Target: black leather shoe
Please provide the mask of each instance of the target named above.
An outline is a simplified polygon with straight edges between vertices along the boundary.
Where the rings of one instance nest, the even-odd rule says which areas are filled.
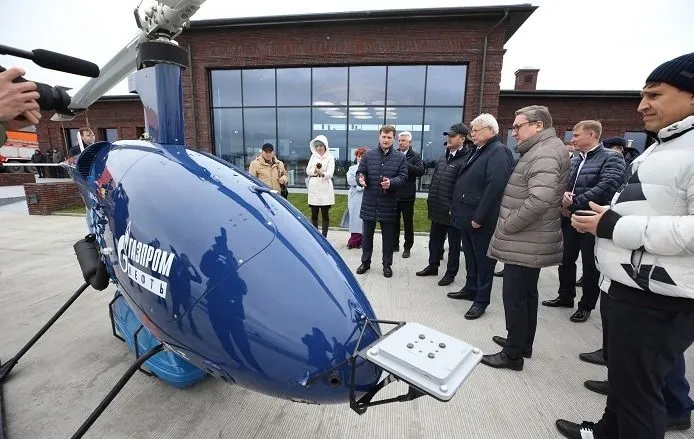
[[[445,275],[438,281],[438,285],[441,286],[446,286],[451,284],[454,282],[455,278],[454,276]]]
[[[604,395],[608,395],[609,391],[609,382],[606,380],[602,381],[594,380],[588,380],[584,382],[584,387],[594,392]]]
[[[577,424],[572,422],[561,419],[558,419],[555,424],[558,430],[561,434],[567,438],[572,439],[581,439],[581,429],[585,428],[592,431],[594,424],[591,422],[585,422],[585,421],[581,424]]]
[[[576,281],[575,286],[580,287],[582,287],[583,281],[583,276],[582,276]]]
[[[517,359],[510,359],[503,351],[496,354],[490,355],[483,355],[481,363],[495,368],[506,368],[517,371],[522,371],[524,362],[523,358]]]
[[[504,269],[499,270],[501,271],[494,272],[494,276],[497,277],[503,277],[504,275]]]
[[[677,430],[686,430],[691,428],[691,415],[687,416],[687,417],[679,419],[668,419],[666,426],[666,431]]]
[[[433,276],[438,275],[438,267],[429,265],[427,267],[420,271],[415,273],[418,276]]]
[[[551,307],[558,307],[573,308],[574,306],[574,301],[572,300],[567,300],[557,297],[557,298],[549,300],[542,301],[542,305],[544,306]]]
[[[473,304],[464,316],[465,319],[470,320],[478,319],[480,317],[485,313],[486,307],[479,304],[477,304],[473,303]]]
[[[409,258],[410,256],[410,249],[405,249],[402,254],[402,258]]]
[[[583,322],[587,321],[590,316],[591,312],[591,311],[586,309],[578,308],[578,310],[569,318],[573,322]]]
[[[476,297],[476,294],[472,292],[468,291],[467,292],[464,288],[459,291],[451,292],[447,293],[447,297],[452,298],[450,299],[467,300],[474,301]]]
[[[386,278],[388,278],[392,277],[393,273],[391,267],[387,265],[384,265],[383,268],[383,273]]]
[[[365,262],[363,262],[358,268],[356,272],[358,274],[362,274],[369,270],[370,268],[370,264]]]
[[[492,339],[496,344],[502,347],[505,347],[507,339],[503,337],[499,336],[493,336]],[[528,349],[530,350],[526,350],[523,354],[523,357],[528,359],[532,357],[532,349]]]
[[[595,350],[597,351],[586,353],[579,353],[579,359],[586,362],[599,365],[606,365],[606,360],[605,362],[604,354],[602,349]]]

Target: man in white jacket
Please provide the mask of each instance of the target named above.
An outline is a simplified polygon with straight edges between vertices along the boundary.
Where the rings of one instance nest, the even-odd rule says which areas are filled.
[[[694,191],[694,52],[666,62],[654,70],[646,80],[639,109],[646,129],[658,140],[632,163],[627,172],[627,184],[615,195],[610,206],[590,205],[592,211],[576,212],[572,217],[572,224],[578,231],[597,235],[595,252],[596,264],[602,275],[600,289],[609,295],[608,371],[609,391],[605,412],[600,422],[577,424],[559,419],[555,425],[563,435],[570,438],[663,438],[666,428],[690,428],[691,399],[681,420],[668,419],[668,402],[664,393],[673,391],[671,387],[664,388],[667,376],[694,340]],[[683,388],[677,389],[687,397],[688,387],[682,370]],[[581,435],[581,428],[588,431]]]

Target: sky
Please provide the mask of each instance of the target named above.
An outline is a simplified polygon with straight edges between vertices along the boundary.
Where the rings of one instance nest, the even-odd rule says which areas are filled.
[[[649,73],[659,64],[682,54],[694,51],[694,27],[689,20],[694,16],[694,0],[534,0],[530,1],[448,0],[427,0],[428,7],[484,6],[529,3],[539,7],[506,44],[501,84],[501,89],[513,89],[515,70],[530,67],[540,69],[536,88],[550,90],[639,90]],[[102,67],[138,33],[132,13],[139,1],[71,0],[24,0],[20,8],[15,0],[0,0],[0,14],[3,18],[1,44],[25,50],[41,48],[88,60]],[[352,0],[348,2],[255,0],[251,2],[239,2],[231,0],[206,0],[192,20],[331,12],[423,8],[423,0]],[[0,54],[0,65],[7,67],[18,65],[26,70],[25,78],[53,85],[72,87],[71,95],[87,82],[88,78],[44,69],[27,60]],[[106,94],[127,94],[127,79]]]

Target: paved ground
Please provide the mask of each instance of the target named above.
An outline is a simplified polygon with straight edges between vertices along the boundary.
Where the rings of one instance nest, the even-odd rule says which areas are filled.
[[[344,406],[309,406],[267,397],[211,379],[185,390],[177,390],[138,372],[86,436],[94,438],[400,438],[470,438],[529,439],[560,438],[553,425],[556,418],[596,420],[602,412],[606,398],[583,389],[583,380],[606,378],[606,369],[578,361],[577,354],[598,348],[601,341],[599,312],[582,325],[569,322],[570,311],[540,308],[539,325],[533,356],[521,373],[479,366],[449,404],[429,398],[372,408],[360,417]],[[16,367],[5,387],[9,438],[68,438],[92,411],[133,360],[126,346],[111,335],[107,307],[114,291],[99,292],[88,290]],[[82,283],[72,245],[86,233],[82,217],[42,217],[0,211],[0,355],[4,361],[24,343]],[[435,278],[418,278],[414,273],[425,266],[427,237],[417,236],[412,259],[394,258],[394,278],[384,279],[375,261],[373,270],[359,278],[379,317],[419,322],[455,336],[492,353],[499,349],[490,339],[493,334],[505,335],[499,278],[495,281],[492,302],[487,314],[475,322],[462,319],[470,303],[447,299],[445,293],[462,287],[463,272],[451,287],[437,287]],[[355,270],[359,263],[359,250],[346,250],[347,233],[331,231],[328,238]],[[541,299],[553,297],[557,286],[556,269],[546,269],[540,274]],[[666,434],[667,439],[694,438],[694,431]],[[694,349],[688,352],[688,364],[694,364]],[[376,253],[381,249],[378,236]]]

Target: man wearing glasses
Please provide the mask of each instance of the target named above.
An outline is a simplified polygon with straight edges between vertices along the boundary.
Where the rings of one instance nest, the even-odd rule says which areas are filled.
[[[537,284],[541,268],[561,264],[563,253],[563,242],[560,219],[562,198],[567,187],[570,167],[570,161],[563,143],[556,135],[551,116],[547,107],[534,105],[517,110],[512,132],[520,157],[511,175],[503,195],[498,222],[488,252],[488,256],[504,263],[503,299],[508,337],[493,336],[493,341],[504,348],[497,354],[483,356],[482,363],[495,368],[507,368],[519,371],[523,369],[524,358],[530,358],[537,324],[538,294]]]

